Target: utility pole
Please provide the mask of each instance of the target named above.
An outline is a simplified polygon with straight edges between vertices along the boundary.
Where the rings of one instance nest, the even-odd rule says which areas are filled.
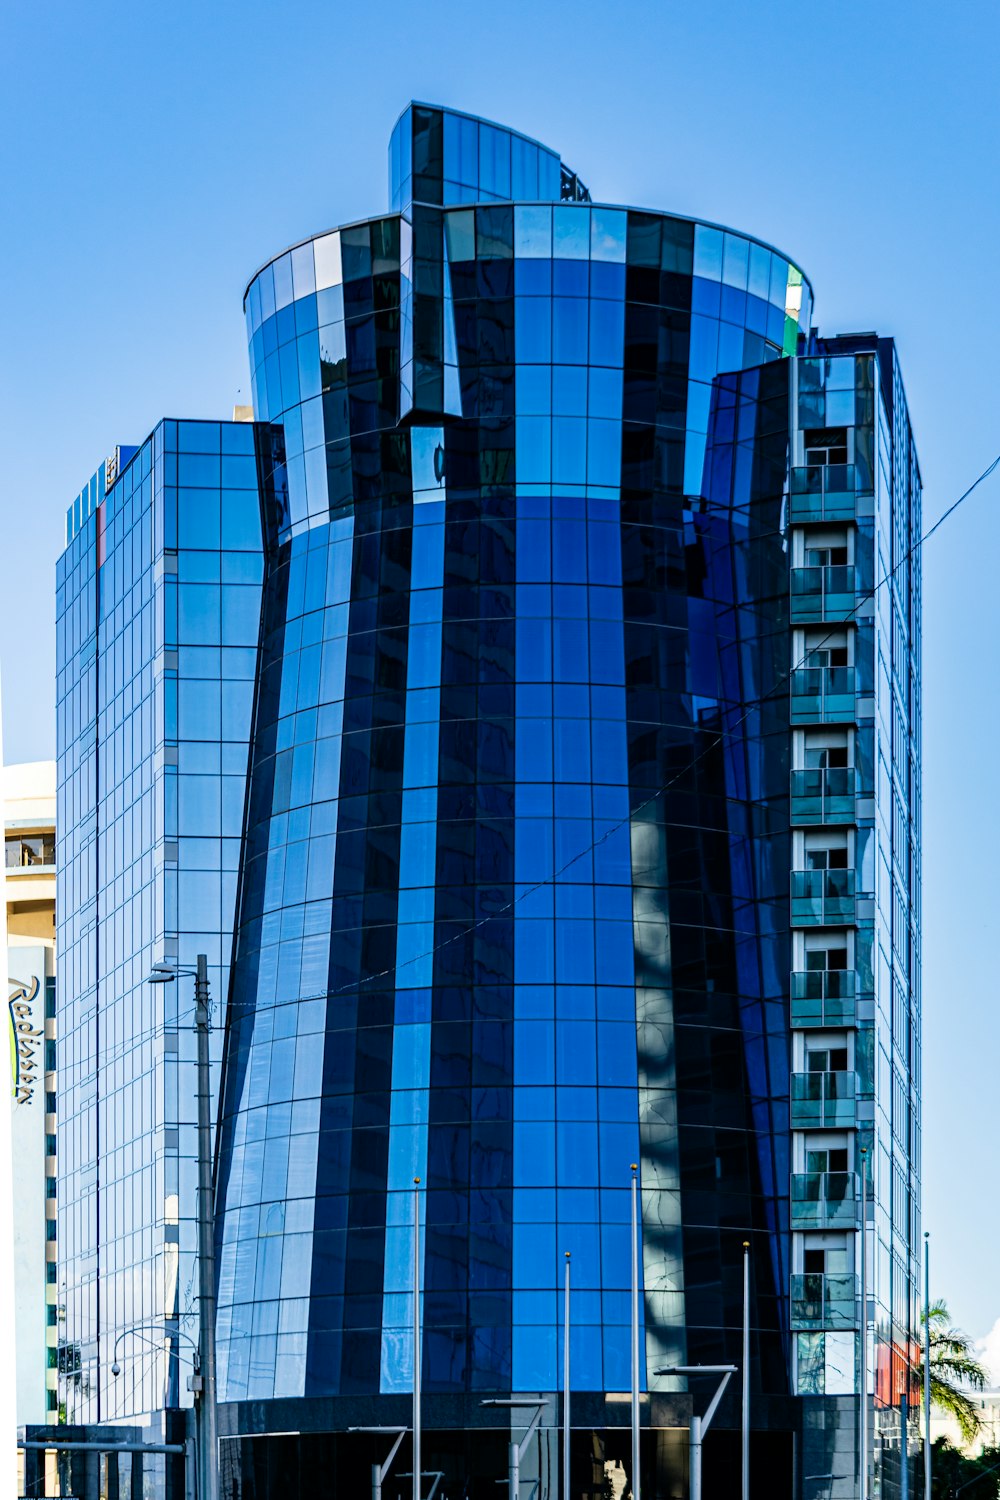
[[[166,984],[193,973],[195,981],[195,1029],[197,1048],[198,1259],[199,1291],[199,1369],[191,1383],[195,1392],[198,1433],[198,1500],[219,1500],[218,1434],[216,1358],[216,1285],[214,1243],[214,1199],[210,1057],[210,1003],[207,955],[198,953],[194,971],[169,960],[155,964],[148,977],[151,984]]]
[[[219,1500],[216,1352],[216,1288],[214,1242],[213,1168],[209,1035],[210,1031],[207,956],[199,953],[196,962],[195,995],[195,1027],[197,1038],[198,1166],[199,1189],[198,1194],[199,1296],[202,1390],[200,1398],[203,1405],[202,1443],[199,1458],[201,1481],[199,1500]]]

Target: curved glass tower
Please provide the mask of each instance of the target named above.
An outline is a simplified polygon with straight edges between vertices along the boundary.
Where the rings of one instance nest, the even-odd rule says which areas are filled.
[[[544,1498],[558,1494],[564,1261],[571,1254],[572,1495],[599,1495],[630,1473],[630,1164],[639,1165],[642,1455],[650,1493],[681,1494],[695,1384],[652,1373],[661,1365],[741,1363],[743,1241],[750,1241],[754,1456],[776,1497],[795,1493],[803,1397],[815,1402],[813,1474],[853,1462],[858,1391],[854,1133],[878,1141],[878,1112],[856,1102],[867,1064],[853,985],[819,973],[862,963],[861,893],[874,889],[874,848],[853,827],[871,808],[846,798],[829,848],[793,824],[789,777],[856,766],[872,688],[795,718],[792,675],[863,671],[857,601],[855,476],[892,345],[839,351],[810,339],[811,287],[798,266],[767,245],[705,223],[596,203],[556,153],[514,132],[450,111],[411,105],[395,125],[390,151],[390,214],[308,239],[262,267],[245,294],[256,419],[284,431],[268,490],[262,625],[218,1147],[219,1374],[226,1495],[307,1494],[320,1472],[352,1494],[385,1443],[348,1428],[408,1425],[413,1374],[413,1186],[421,1192],[423,1461],[449,1494],[493,1495],[522,1417],[483,1402],[536,1395],[550,1404],[521,1472]],[[877,1339],[907,1349],[919,1209],[898,1245],[903,1277]],[[706,1446],[706,1494],[739,1472],[738,1391]],[[794,475],[820,508],[796,537],[788,502]],[[833,1216],[794,1220],[796,1193]],[[821,1117],[797,1131],[798,1091]],[[891,1417],[899,1397],[888,1374],[880,1398]],[[851,991],[851,1014],[821,1002]],[[865,1386],[876,1403],[877,1348]]]

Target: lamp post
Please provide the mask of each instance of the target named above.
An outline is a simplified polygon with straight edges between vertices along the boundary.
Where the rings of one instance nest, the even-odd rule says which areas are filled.
[[[372,1500],[381,1500],[382,1486],[397,1452],[408,1429],[404,1427],[366,1426],[362,1427],[349,1427],[347,1431],[391,1435],[395,1435],[395,1440],[384,1462],[372,1464]]]
[[[190,1500],[195,1496],[194,1471],[199,1461],[202,1443],[202,1435],[200,1429],[200,1408],[196,1406],[196,1417],[199,1429],[197,1446],[193,1452],[189,1438],[183,1445],[165,1445],[163,1451],[177,1451],[178,1447],[183,1451],[185,1468],[185,1489]],[[140,1330],[147,1328],[160,1328],[156,1323],[132,1325],[118,1333],[113,1347],[111,1373],[116,1380],[121,1373],[122,1367],[117,1358],[119,1347],[126,1338],[134,1337],[155,1348],[162,1348],[161,1344]],[[178,1329],[165,1337],[183,1339],[192,1346],[193,1375],[190,1379],[190,1387],[195,1393],[201,1389],[200,1364],[200,1350],[198,1344],[189,1335]],[[127,1451],[147,1452],[145,1445],[137,1444]]]
[[[206,954],[197,954],[195,969],[165,962],[154,965],[148,982],[160,984],[172,982],[181,976],[193,976],[195,980],[195,1030],[197,1041],[197,1075],[199,1347],[202,1390],[195,1393],[199,1403],[199,1500],[219,1500],[218,1439],[215,1331],[215,1295],[213,1173],[209,1038],[209,989]]]
[[[826,1483],[828,1486],[836,1481],[841,1481],[847,1477],[844,1475],[839,1475],[831,1472],[822,1474],[804,1476],[803,1484],[818,1483]]]
[[[681,1375],[691,1377],[698,1375],[722,1375],[721,1380],[704,1416],[700,1417],[693,1413],[691,1419],[689,1445],[690,1450],[689,1473],[689,1486],[690,1500],[701,1500],[702,1490],[702,1442],[717,1409],[730,1378],[737,1370],[736,1365],[679,1365],[656,1368],[654,1375]]]
[[[163,1346],[140,1331],[146,1328],[155,1328],[160,1329],[160,1325],[153,1323],[139,1323],[122,1330],[117,1336],[113,1348],[113,1362],[111,1368],[112,1375],[116,1378],[121,1374],[121,1366],[117,1359],[118,1349],[124,1338],[135,1337],[157,1349]],[[200,1374],[200,1351],[198,1343],[180,1329],[170,1332],[163,1330],[165,1338],[183,1339],[192,1345],[192,1361],[194,1376]],[[198,1389],[197,1385],[192,1387],[193,1391]]]
[[[549,1403],[543,1400],[525,1399],[507,1399],[495,1398],[482,1401],[481,1405],[485,1407],[499,1407],[511,1409],[535,1408],[524,1436],[520,1443],[513,1439],[509,1442],[508,1483],[508,1500],[519,1500],[520,1464],[525,1455],[528,1445],[538,1426],[543,1412]]]

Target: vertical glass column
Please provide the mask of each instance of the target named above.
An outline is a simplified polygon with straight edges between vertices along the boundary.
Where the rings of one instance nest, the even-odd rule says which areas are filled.
[[[443,431],[439,428],[414,428],[411,434],[414,510],[412,541],[396,961],[396,989],[392,1063],[386,1210],[386,1236],[380,1388],[383,1393],[409,1391],[413,1381],[412,1235],[414,1178],[425,1179],[427,1168],[436,863],[436,835],[445,522],[443,491]]]

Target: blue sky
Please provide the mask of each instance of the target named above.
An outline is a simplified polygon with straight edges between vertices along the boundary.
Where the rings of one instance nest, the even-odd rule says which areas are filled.
[[[946,7],[893,0],[763,0],[506,1],[503,6],[385,0],[377,6],[180,0],[170,7],[57,3],[7,8],[4,24],[5,78],[0,105],[5,221],[0,402],[5,442],[3,514],[6,602],[0,621],[5,751],[9,762],[53,754],[53,577],[68,503],[115,442],[140,442],[162,415],[221,416],[249,397],[241,296],[248,275],[288,241],[384,207],[388,129],[409,97],[452,104],[520,127],[557,148],[601,199],[665,208],[732,224],[788,250],[811,276],[821,330],[876,329],[897,338],[922,465],[929,522],[1000,452],[995,350],[1000,348],[997,52],[1000,10],[983,0]],[[986,854],[1000,845],[996,763],[997,697],[989,664],[997,610],[1000,477],[994,477],[935,535],[924,556],[924,798],[925,1226],[932,1230],[934,1288],[973,1335],[984,1336],[1000,1316],[1000,1201],[992,1142],[998,1074],[994,875]]]

